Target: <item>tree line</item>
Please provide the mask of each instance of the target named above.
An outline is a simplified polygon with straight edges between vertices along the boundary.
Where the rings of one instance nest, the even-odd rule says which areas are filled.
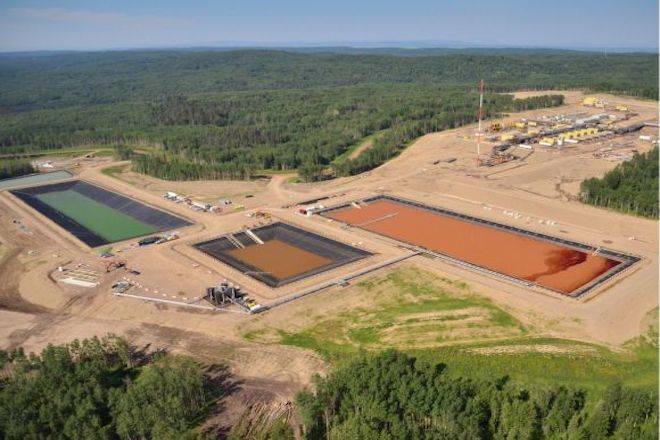
[[[353,54],[325,48],[322,53],[310,51],[244,49],[240,50],[159,50],[34,54],[29,57],[18,54],[3,54],[0,58],[0,109],[11,112],[50,108],[102,105],[133,101],[149,102],[160,97],[181,94],[185,96],[213,94],[230,91],[294,90],[344,86],[383,84],[457,85],[474,84],[483,78],[493,91],[502,92],[524,89],[538,90],[588,88],[656,99],[658,95],[658,55],[654,53],[612,53],[551,50],[482,50],[406,51],[405,56],[395,50],[366,50]]]
[[[144,106],[102,106],[82,117],[77,109],[47,110],[19,114],[4,122],[10,129],[0,132],[0,143],[15,152],[94,144],[117,145],[116,155],[128,158],[131,153],[123,147],[147,145],[159,153],[133,158],[136,171],[167,179],[233,178],[238,179],[253,175],[258,170],[298,170],[307,181],[330,175],[349,175],[373,168],[398,153],[406,143],[419,135],[475,121],[478,96],[470,88],[425,86],[401,84],[389,86],[360,86],[316,89],[228,93],[205,97],[185,97],[180,95],[160,98]],[[487,94],[486,108],[488,115],[513,110],[528,100],[515,100],[511,95]],[[364,138],[376,132],[380,133],[371,149],[354,161],[334,161]],[[563,96],[534,97],[528,106],[543,107],[563,103]]]
[[[619,164],[612,170],[608,172],[601,178],[593,178],[584,180],[581,184],[581,200],[585,203],[609,208],[626,213],[657,219],[659,211],[658,191],[659,185],[659,161],[658,146],[643,154],[635,154],[631,160]]]
[[[9,178],[30,174],[37,172],[29,160],[25,159],[0,159],[0,179],[4,179]]]
[[[166,180],[249,180],[254,176],[256,167],[252,164],[248,163],[220,163],[203,160],[190,159],[180,155],[170,155],[162,154],[141,154],[133,156],[132,165],[132,169],[137,172],[157,177]]]
[[[300,393],[297,399],[303,426],[304,438],[311,439],[484,439],[658,439],[658,396],[656,390],[638,390],[614,384],[599,397],[592,396],[584,390],[564,387],[554,387],[534,389],[517,385],[505,377],[489,381],[450,377],[442,365],[432,365],[405,354],[390,350],[378,354],[366,355],[339,368],[324,378],[317,377],[316,390]]]
[[[307,439],[422,439],[451,438],[480,439],[656,439],[658,431],[658,390],[636,389],[614,384],[599,394],[562,386],[523,387],[509,378],[475,379],[451,376],[445,365],[426,362],[392,349],[374,354],[363,354],[342,363],[324,378],[316,376],[314,390],[304,390],[296,396],[295,408],[300,417],[289,418],[284,412],[272,419],[259,407],[248,408],[228,433],[229,438],[294,439],[294,427]],[[0,352],[0,437],[8,439],[42,438],[215,439],[215,433],[201,428],[230,388],[224,383],[214,383],[206,368],[187,357],[156,353],[150,354],[137,350],[123,339],[110,335],[45,348],[40,354],[27,355],[20,349]]]
[[[330,101],[326,96],[317,96],[296,110],[296,117],[275,107],[273,112],[266,113],[267,123],[250,128],[255,114],[244,108],[233,112],[219,111],[233,116],[223,119],[224,128],[199,126],[191,121],[214,117],[211,108],[221,109],[223,106],[205,106],[189,100],[176,99],[160,101],[154,113],[172,123],[193,125],[191,133],[205,133],[191,138],[169,138],[164,141],[165,154],[160,153],[141,156],[134,160],[135,171],[166,179],[186,180],[195,179],[242,179],[254,175],[257,170],[297,170],[304,181],[313,181],[338,176],[354,175],[374,168],[395,156],[411,141],[424,134],[456,127],[476,121],[477,95],[456,89],[419,91],[405,88],[399,90],[378,89],[381,95],[373,97],[371,88],[362,91],[344,90],[333,95],[341,101],[327,108]],[[495,115],[518,108],[540,108],[563,104],[564,97],[560,95],[541,96],[527,99],[513,99],[511,95],[489,94],[485,98],[486,116]],[[334,161],[353,145],[375,132],[381,133],[374,139],[372,147],[353,159]],[[194,116],[201,107],[206,109],[205,116]],[[183,115],[183,120],[177,120],[175,115]],[[219,150],[218,143],[226,147]],[[280,103],[282,98],[276,98],[275,102]],[[350,91],[350,96],[343,95]]]
[[[231,51],[141,51],[37,55],[29,57],[7,54],[0,57],[0,152],[21,153],[86,145],[109,145],[148,146],[159,153],[135,158],[136,170],[167,179],[244,178],[262,170],[299,170],[304,180],[316,180],[338,175],[349,175],[369,170],[396,155],[416,136],[440,129],[458,126],[476,120],[476,82],[483,77],[488,85],[487,108],[491,114],[561,105],[563,98],[555,95],[520,99],[496,93],[522,89],[589,88],[657,99],[657,54],[600,54],[584,52],[517,50],[443,50],[406,52],[406,57],[395,51],[377,51],[318,53],[314,51],[237,50]],[[338,160],[348,149],[375,133],[374,146],[353,160]]]

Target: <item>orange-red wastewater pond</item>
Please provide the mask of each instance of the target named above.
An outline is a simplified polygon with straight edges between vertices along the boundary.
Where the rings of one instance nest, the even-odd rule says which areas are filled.
[[[569,295],[622,262],[598,255],[496,227],[446,215],[436,211],[398,202],[385,198],[380,198],[363,204],[328,211],[322,214],[330,218],[404,242],[509,276]]]

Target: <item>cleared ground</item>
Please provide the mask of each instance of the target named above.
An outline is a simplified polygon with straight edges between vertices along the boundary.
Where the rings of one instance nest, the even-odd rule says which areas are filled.
[[[596,386],[606,378],[621,377],[630,384],[648,385],[657,365],[657,349],[631,342],[648,333],[649,317],[658,304],[658,222],[583,205],[574,200],[581,179],[602,175],[618,163],[593,154],[603,147],[603,142],[582,143],[562,150],[538,148],[522,160],[487,169],[475,167],[474,125],[423,136],[393,160],[367,174],[312,184],[291,184],[291,175],[275,175],[258,182],[168,182],[137,175],[124,168],[109,175],[102,172],[105,167],[126,167],[126,162],[113,163],[109,159],[59,158],[57,164],[72,168],[76,176],[160,209],[190,219],[194,225],[181,230],[181,240],[139,249],[126,242],[113,245],[113,251],[141,274],[136,276],[122,271],[105,272],[106,261],[49,220],[4,191],[0,193],[0,242],[4,243],[0,267],[0,346],[39,350],[46,345],[109,332],[126,335],[136,344],[191,354],[203,360],[226,363],[253,395],[275,392],[283,402],[308,383],[313,372],[325,373],[328,364],[318,355],[388,347],[406,348],[418,355],[452,363],[453,371],[524,377],[540,382],[558,381]],[[268,303],[410,253],[391,240],[317,216],[299,216],[294,203],[322,197],[324,206],[334,206],[382,194],[390,194],[524,229],[640,256],[641,262],[578,301],[515,284],[436,259],[417,256],[356,279],[347,288],[336,286],[256,316],[228,312],[214,313],[142,300],[111,296],[111,285],[128,275],[142,285],[131,292],[149,297],[190,301],[224,278],[242,286],[257,302]],[[192,248],[192,244],[265,223],[252,213],[266,211],[271,217],[374,254],[368,258],[274,289]],[[57,267],[84,264],[101,274],[99,287],[86,289],[55,282]],[[174,191],[199,200],[217,202],[220,197],[234,201],[219,214],[200,213],[162,198],[164,191]],[[567,92],[568,104],[560,108],[509,115],[504,122],[543,115],[603,112],[579,105],[580,92]],[[624,103],[639,114],[626,123],[658,120],[656,103],[599,94],[611,103]],[[631,136],[619,142],[621,151],[647,151],[651,145]]]

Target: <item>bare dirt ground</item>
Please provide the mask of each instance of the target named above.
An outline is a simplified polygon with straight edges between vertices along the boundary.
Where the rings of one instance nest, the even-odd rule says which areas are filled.
[[[658,223],[580,204],[574,200],[583,179],[602,175],[618,163],[592,156],[603,146],[602,142],[583,143],[560,150],[539,148],[522,160],[491,168],[476,168],[474,158],[474,125],[423,136],[395,159],[369,173],[312,184],[291,183],[292,174],[278,174],[257,182],[167,182],[126,171],[110,176],[100,172],[104,167],[122,165],[106,158],[87,161],[72,159],[76,176],[193,220],[196,225],[183,229],[179,241],[138,249],[125,242],[112,245],[128,266],[139,269],[141,275],[132,275],[143,287],[132,291],[151,298],[193,298],[202,294],[206,287],[227,279],[241,285],[262,304],[408,253],[393,241],[359,229],[347,229],[320,216],[302,217],[293,205],[316,197],[331,196],[321,202],[328,207],[384,192],[495,221],[641,256],[643,261],[579,301],[509,282],[439,260],[415,257],[407,262],[439,276],[468,282],[474,292],[488,298],[523,322],[533,324],[542,334],[617,347],[645,331],[645,315],[658,305]],[[244,340],[242,331],[251,321],[275,319],[295,329],[308,318],[310,307],[293,302],[256,316],[234,312],[211,312],[111,295],[111,285],[128,274],[117,270],[106,274],[98,249],[90,249],[5,191],[0,193],[0,348],[24,347],[28,351],[38,351],[46,345],[111,332],[126,336],[137,346],[154,346],[192,355],[209,362],[225,364],[242,383],[241,406],[260,394],[284,401],[309,384],[311,373],[325,373],[327,366],[315,353],[276,345],[264,345]],[[272,217],[372,252],[375,256],[275,290],[191,248],[191,244],[265,221],[245,216],[260,209]],[[88,264],[103,275],[98,288],[75,287],[54,281],[56,267],[73,262]],[[218,214],[196,212],[162,198],[163,191],[173,191],[215,204],[220,197],[230,199],[244,209],[229,208]],[[569,91],[564,107],[509,115],[506,120],[543,115],[603,112],[581,106],[582,92]],[[658,120],[657,103],[598,94],[608,102],[626,104],[639,115],[626,122]],[[333,298],[346,291],[334,286],[306,300],[316,314],[331,313]],[[648,150],[651,145],[630,137],[628,149]],[[520,92],[520,97],[539,92]]]

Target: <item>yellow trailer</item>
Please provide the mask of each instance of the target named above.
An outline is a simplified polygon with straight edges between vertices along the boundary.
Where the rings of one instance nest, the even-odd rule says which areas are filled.
[[[540,140],[539,145],[546,146],[552,146],[555,144],[556,140],[556,138],[552,137],[545,137]]]
[[[601,107],[603,106],[603,102],[599,99],[595,97],[587,97],[583,99],[582,104],[585,106],[597,107]]]

